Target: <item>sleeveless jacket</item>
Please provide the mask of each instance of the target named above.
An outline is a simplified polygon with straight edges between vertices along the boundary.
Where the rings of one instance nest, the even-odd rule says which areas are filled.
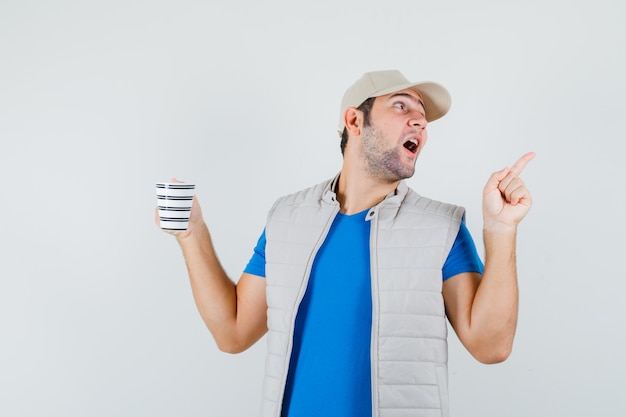
[[[402,181],[396,190],[368,212],[366,219],[371,222],[370,243],[372,302],[371,359],[372,417],[448,417],[447,327],[442,294],[442,267],[456,237],[464,212],[463,208],[434,201],[418,195]],[[266,254],[267,322],[268,326],[266,368],[263,386],[261,416],[266,417],[280,417],[291,352],[296,314],[305,292],[314,259],[339,209],[334,191],[335,179],[279,199],[269,213],[266,228]]]

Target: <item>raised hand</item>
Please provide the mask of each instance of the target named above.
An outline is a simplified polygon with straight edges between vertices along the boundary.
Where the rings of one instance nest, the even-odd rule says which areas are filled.
[[[485,230],[514,230],[519,222],[523,219],[530,209],[532,204],[532,199],[530,193],[522,180],[519,176],[525,167],[535,156],[535,152],[529,152],[523,156],[510,168],[505,168],[492,174],[486,184],[483,191],[483,208],[484,226]]]

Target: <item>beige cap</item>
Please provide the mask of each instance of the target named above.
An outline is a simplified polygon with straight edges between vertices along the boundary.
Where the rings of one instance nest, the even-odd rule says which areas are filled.
[[[444,116],[448,111],[451,105],[451,98],[449,93],[442,85],[432,82],[423,82],[411,83],[403,74],[396,70],[367,72],[349,88],[345,93],[342,100],[338,128],[340,136],[345,128],[344,119],[344,112],[349,107],[358,107],[368,98],[381,96],[409,88],[411,88],[420,95],[424,103],[427,121],[431,122]]]

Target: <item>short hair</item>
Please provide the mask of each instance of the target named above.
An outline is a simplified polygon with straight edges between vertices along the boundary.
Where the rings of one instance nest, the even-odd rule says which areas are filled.
[[[363,121],[364,126],[370,126],[370,115],[371,111],[375,98],[376,97],[371,97],[367,99],[357,107],[357,110],[362,111],[364,116]],[[345,148],[347,144],[348,139],[348,135],[347,128],[344,127],[341,138],[340,147],[342,155],[344,154]]]

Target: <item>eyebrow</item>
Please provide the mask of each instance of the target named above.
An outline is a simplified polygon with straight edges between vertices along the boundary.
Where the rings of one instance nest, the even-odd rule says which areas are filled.
[[[400,96],[408,98],[416,104],[420,104],[425,111],[425,106],[422,100],[417,98],[414,96],[410,94],[406,93],[397,93],[390,96],[389,100],[391,100],[396,97]]]

